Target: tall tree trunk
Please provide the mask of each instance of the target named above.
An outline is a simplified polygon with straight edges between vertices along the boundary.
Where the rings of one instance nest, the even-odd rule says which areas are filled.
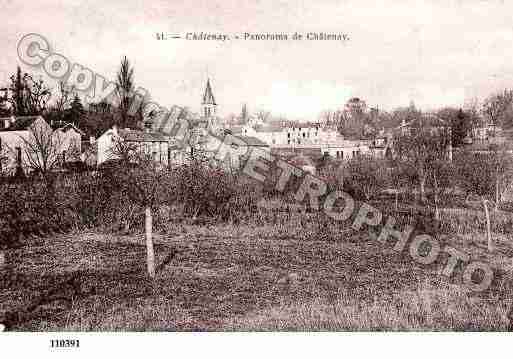
[[[155,278],[155,258],[153,245],[152,232],[152,218],[151,207],[147,206],[145,210],[145,230],[146,238],[147,260],[147,267],[148,273],[151,278]]]
[[[495,211],[499,210],[498,209],[498,206],[500,201],[499,190],[499,179],[497,175],[496,179],[495,188]]]
[[[0,271],[4,271],[3,270],[6,265],[6,258],[5,253],[4,251],[0,251]]]
[[[434,193],[435,211],[435,219],[438,221],[440,219],[438,203],[438,183],[435,175],[434,180]]]
[[[487,205],[487,201],[483,198],[482,200],[485,212],[486,220],[487,240],[488,251],[491,252],[493,251],[493,245],[491,235],[491,227],[489,211]]]
[[[421,203],[425,203],[425,185],[426,179],[422,177],[420,180],[420,189],[419,193],[420,201]]]

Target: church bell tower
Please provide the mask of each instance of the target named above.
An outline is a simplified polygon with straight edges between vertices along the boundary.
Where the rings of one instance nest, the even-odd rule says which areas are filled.
[[[208,80],[207,78],[207,82],[205,90],[202,101],[202,117],[207,118],[205,119],[210,119],[216,116],[217,103],[216,102],[213,93],[209,78]]]

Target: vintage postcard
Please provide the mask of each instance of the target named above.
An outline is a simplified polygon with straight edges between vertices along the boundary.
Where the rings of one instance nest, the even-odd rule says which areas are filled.
[[[75,352],[87,345],[86,333],[123,333],[124,342],[154,340],[137,332],[183,333],[191,347],[198,346],[185,332],[237,333],[246,347],[253,342],[241,332],[297,333],[305,338],[337,332],[339,338],[365,331],[362,348],[380,332],[414,332],[417,339],[429,338],[428,332],[508,332],[513,330],[513,69],[513,4],[505,1],[332,1],[175,1],[0,0],[0,347],[34,332],[54,334],[42,343],[43,350]]]

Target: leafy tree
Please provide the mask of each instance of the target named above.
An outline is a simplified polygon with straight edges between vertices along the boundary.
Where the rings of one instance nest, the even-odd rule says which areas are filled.
[[[340,116],[340,120],[338,124],[338,132],[346,138],[361,139],[364,135],[365,124],[367,123],[367,115],[362,111],[343,111]]]
[[[91,103],[88,108],[85,112],[80,121],[80,128],[89,136],[93,136],[96,138],[100,136],[107,130],[113,126],[116,122],[115,114],[115,110],[111,104],[107,102],[101,102],[99,103]]]
[[[13,94],[13,98],[11,99],[14,112],[17,115],[25,115],[27,111],[26,107],[25,94],[25,85],[23,79],[22,72],[21,74],[21,69],[18,65],[16,75],[11,76],[11,93]]]
[[[241,111],[240,117],[241,121],[242,124],[246,124],[248,119],[248,115],[247,106],[246,104],[243,104]]]
[[[81,121],[85,113],[85,111],[81,101],[78,95],[76,93],[71,102],[70,107],[70,108],[68,112],[68,121],[76,125],[76,126],[81,127]]]
[[[452,146],[458,147],[464,144],[464,140],[467,136],[472,127],[470,114],[466,112],[462,109],[458,109],[450,107],[446,107],[438,111],[437,114],[443,121],[451,127]]]
[[[452,143],[453,147],[458,147],[464,144],[464,140],[468,135],[471,128],[470,120],[468,115],[460,108],[456,116],[452,119],[451,124],[451,129]]]
[[[121,62],[120,67],[117,74],[116,80],[116,91],[118,99],[118,108],[120,116],[120,123],[119,123],[121,127],[128,127],[131,125],[130,106],[131,108],[134,92],[134,70],[126,56],[124,56]]]

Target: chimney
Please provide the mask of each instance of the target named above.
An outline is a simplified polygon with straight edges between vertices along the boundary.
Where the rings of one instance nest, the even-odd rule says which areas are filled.
[[[14,116],[10,116],[9,118],[5,119],[5,121],[4,125],[6,129],[11,127],[11,126],[15,124],[16,120],[16,117]]]

